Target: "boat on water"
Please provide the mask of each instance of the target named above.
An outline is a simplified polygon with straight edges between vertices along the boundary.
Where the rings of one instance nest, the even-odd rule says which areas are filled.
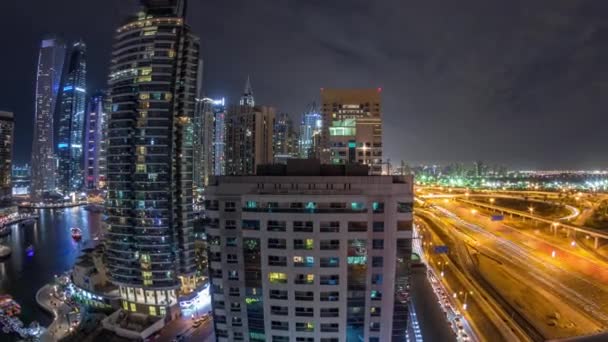
[[[12,317],[17,316],[21,314],[21,306],[9,295],[0,295],[0,311],[1,311],[6,315]]]
[[[0,245],[0,259],[6,258],[10,256],[12,252],[12,250],[10,247],[2,245]]]
[[[74,227],[72,228],[71,229],[71,235],[74,240],[79,241],[82,237],[82,232],[80,228]]]

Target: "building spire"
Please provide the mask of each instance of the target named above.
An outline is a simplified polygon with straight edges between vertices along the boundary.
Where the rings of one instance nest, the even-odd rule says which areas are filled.
[[[256,105],[255,104],[252,87],[251,85],[250,76],[248,76],[245,85],[243,94],[241,98],[240,103],[241,106],[246,106],[253,107]]]

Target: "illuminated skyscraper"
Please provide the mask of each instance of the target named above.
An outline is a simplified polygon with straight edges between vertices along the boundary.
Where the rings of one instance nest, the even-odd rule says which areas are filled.
[[[226,131],[226,127],[225,123],[226,119],[226,112],[225,99],[223,98],[220,100],[216,100],[213,107],[214,117],[214,139],[213,143],[214,153],[214,175],[224,175],[226,172],[225,168],[226,160],[225,151]]]
[[[142,0],[143,10],[116,30],[109,79],[111,106],[108,129],[106,222],[108,226],[106,245],[106,258],[111,280],[120,290],[123,311],[141,313],[156,317],[177,317],[179,313],[179,297],[193,294],[203,282],[196,272],[193,225],[193,122],[197,92],[197,76],[199,64],[199,40],[185,23],[186,2],[181,0]],[[109,317],[109,321],[118,320],[120,315]]]
[[[316,150],[319,146],[315,142],[320,141],[320,135],[322,132],[323,119],[315,103],[313,102],[308,111],[303,114],[300,128],[299,147],[300,158],[318,158],[318,154]]]
[[[382,131],[381,100],[381,89],[321,89],[323,123],[322,138],[321,143],[324,149],[321,155],[323,161],[335,164],[357,163],[369,165],[371,174],[380,174],[382,170]]]
[[[54,116],[59,88],[65,56],[65,45],[59,39],[53,39],[42,40],[38,62],[36,84],[36,97],[34,127],[34,134],[32,148],[31,193],[34,197],[40,197],[45,192],[53,191],[55,187],[55,169],[56,164],[54,152]]]
[[[107,115],[110,110],[110,105],[106,94],[101,92],[92,96],[89,103],[89,107],[86,118],[84,170],[85,174],[85,188],[89,190],[100,189],[105,188],[106,180],[106,151],[107,129]]]
[[[80,41],[73,44],[65,70],[60,91],[59,104],[59,128],[57,148],[58,165],[57,180],[57,188],[64,193],[81,190],[83,186],[84,173],[83,168],[83,148],[86,102],[86,45]]]
[[[0,111],[0,200],[10,198],[12,191],[11,183],[12,175],[12,163],[14,139],[14,117],[12,112]]]

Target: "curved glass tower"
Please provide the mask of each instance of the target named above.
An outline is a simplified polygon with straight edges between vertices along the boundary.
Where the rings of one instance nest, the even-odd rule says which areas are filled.
[[[59,107],[60,122],[57,147],[58,165],[58,189],[65,193],[80,190],[83,185],[84,174],[83,169],[83,149],[86,96],[86,45],[82,42],[75,42],[72,47],[62,83]]]
[[[55,190],[55,168],[54,139],[54,115],[64,61],[66,48],[63,42],[54,38],[42,40],[37,68],[35,113],[34,126],[34,135],[32,147],[31,192],[34,198],[40,198],[46,192],[51,192]]]
[[[142,0],[143,11],[116,30],[109,79],[111,107],[109,119],[107,157],[107,189],[106,209],[108,230],[106,242],[106,256],[112,282],[119,286],[124,310],[156,316],[176,316],[179,312],[177,303],[180,295],[187,295],[197,288],[193,230],[192,176],[193,134],[192,120],[194,116],[199,52],[199,41],[184,22],[186,2],[177,0]]]

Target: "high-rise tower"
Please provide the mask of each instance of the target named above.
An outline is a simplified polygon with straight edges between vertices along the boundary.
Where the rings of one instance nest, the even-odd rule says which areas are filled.
[[[31,194],[35,197],[40,197],[45,192],[53,191],[55,187],[55,172],[54,139],[54,115],[65,55],[65,44],[56,38],[42,40],[38,61],[36,85],[36,97],[34,127],[34,135],[32,149]]]
[[[300,128],[299,145],[300,158],[311,158],[318,157],[317,154],[320,151],[316,151],[319,146],[318,141],[320,141],[320,136],[323,125],[323,119],[315,103],[313,102],[308,110],[303,114]]]
[[[0,111],[0,200],[5,199],[10,197],[12,193],[11,185],[12,169],[12,162],[14,139],[14,116],[12,112]]]
[[[83,167],[83,148],[86,100],[86,47],[83,41],[74,43],[69,54],[69,58],[64,74],[60,91],[59,104],[59,128],[57,148],[58,164],[58,189],[65,193],[82,189],[84,176]]]
[[[105,93],[99,92],[91,97],[86,118],[84,161],[85,183],[85,188],[91,190],[104,188],[106,181],[106,151],[107,129],[107,115],[110,109],[109,101]]]
[[[273,107],[261,106],[249,107],[247,104],[242,106],[231,106],[226,117],[226,174],[231,175],[254,175],[258,165],[272,163],[274,157],[273,152],[273,135],[276,111]]]
[[[142,11],[116,30],[109,77],[111,107],[108,132],[106,221],[108,228],[106,243],[106,255],[111,281],[119,287],[124,310],[159,317],[175,317],[179,314],[178,297],[194,292],[200,284],[196,271],[193,226],[193,121],[197,91],[197,78],[199,55],[199,40],[185,23],[185,0],[142,0]]]

